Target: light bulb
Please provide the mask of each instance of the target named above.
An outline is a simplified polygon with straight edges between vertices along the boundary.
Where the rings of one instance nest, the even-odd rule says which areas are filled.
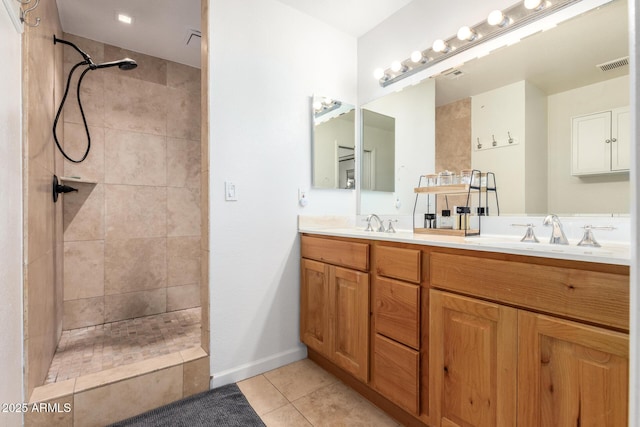
[[[489,25],[502,27],[503,26],[507,23],[507,19],[501,10],[493,10],[488,16],[487,21]]]
[[[314,101],[313,104],[313,108],[315,112],[321,111],[323,107],[321,102],[319,101]]]
[[[412,62],[417,63],[422,62],[424,58],[422,52],[417,50],[413,52],[412,51],[410,58]]]
[[[392,61],[391,67],[390,67],[393,72],[398,72],[402,70],[402,64],[398,61],[394,61],[393,63]]]
[[[463,26],[458,30],[457,34],[457,38],[462,41],[473,41],[477,36],[477,34],[471,28],[467,26]]]
[[[381,68],[376,68],[378,69],[375,69],[373,74],[374,78],[378,80],[382,79],[385,75],[385,71]]]
[[[543,2],[541,1],[543,0],[524,0],[524,5],[526,9],[533,10],[541,8]]]
[[[441,39],[438,39],[433,42],[432,48],[434,52],[441,52],[445,53],[449,51],[450,49],[448,45],[445,41]]]

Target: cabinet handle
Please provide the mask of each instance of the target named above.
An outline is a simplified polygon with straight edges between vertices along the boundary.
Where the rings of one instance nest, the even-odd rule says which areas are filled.
[[[608,139],[604,142],[608,144],[612,141],[609,139]]]
[[[614,143],[618,140],[616,138],[612,138],[611,141],[611,142],[615,142]]]

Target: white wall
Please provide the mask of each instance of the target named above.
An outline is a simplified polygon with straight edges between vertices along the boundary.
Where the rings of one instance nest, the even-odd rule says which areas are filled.
[[[497,89],[479,94],[471,97],[471,136],[472,149],[471,156],[471,163],[474,169],[495,173],[501,214],[516,214],[525,212],[525,146],[525,81],[520,81]],[[512,145],[504,145],[504,141],[508,138],[509,132],[517,143]],[[501,144],[496,148],[486,148],[491,146],[493,136]],[[478,138],[483,146],[482,150],[475,149]]]
[[[604,111],[610,109],[629,105],[629,76],[623,76],[617,78],[548,96],[549,130],[549,169],[548,191],[549,195],[549,211],[557,213],[629,213],[630,205],[630,186],[629,175],[622,174],[585,177],[571,176],[571,117]]]
[[[4,7],[0,5],[0,56],[2,60],[0,86],[0,151],[0,205],[2,209],[0,216],[0,299],[2,306],[0,313],[0,324],[2,328],[0,335],[0,365],[2,381],[0,381],[0,403],[19,403],[23,401],[22,300],[22,190],[21,97],[21,37],[15,30]],[[16,426],[22,423],[21,414],[0,413],[0,426]]]
[[[210,220],[211,368],[214,386],[248,377],[306,356],[306,348],[299,343],[299,241],[297,233],[297,214],[332,213],[347,215],[355,213],[355,192],[346,190],[310,190],[308,207],[300,208],[297,203],[297,188],[303,186],[310,189],[311,166],[309,95],[318,93],[356,105],[356,40],[275,0],[212,0],[210,6]],[[238,202],[224,202],[224,180],[231,180],[236,184]]]

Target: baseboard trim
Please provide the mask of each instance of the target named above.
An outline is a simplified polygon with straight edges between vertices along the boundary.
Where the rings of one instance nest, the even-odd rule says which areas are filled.
[[[210,370],[213,372],[210,384],[211,388],[219,387],[228,384],[237,382],[263,373],[303,359],[307,357],[307,350],[306,346],[302,346],[293,349],[250,362],[216,373],[213,366]],[[212,363],[214,359],[212,356]]]

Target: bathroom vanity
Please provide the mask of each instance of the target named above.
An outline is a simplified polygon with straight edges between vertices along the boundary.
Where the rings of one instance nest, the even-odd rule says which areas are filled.
[[[627,424],[629,333],[629,264],[614,257],[610,263],[598,256],[591,261],[586,251],[579,256],[526,251],[496,244],[482,246],[482,236],[474,244],[461,237],[426,238],[408,233],[389,234],[301,229],[301,339],[308,347],[308,356],[405,425],[451,426],[523,426],[580,425],[621,426]]]

